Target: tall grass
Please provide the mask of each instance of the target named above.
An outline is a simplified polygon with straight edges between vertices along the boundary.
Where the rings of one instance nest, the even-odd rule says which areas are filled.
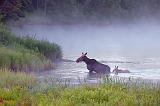
[[[49,41],[43,40],[38,40],[32,37],[27,36],[20,39],[22,40],[19,40],[19,43],[25,47],[30,50],[34,50],[34,51],[42,54],[49,59],[51,59],[53,61],[56,59],[61,59],[62,55],[62,52],[60,46],[56,45],[58,44],[47,42]]]
[[[50,64],[51,62],[44,59],[41,59],[44,57],[40,57],[36,56],[40,54],[36,53],[32,53],[26,49],[13,49],[7,48],[3,46],[1,46],[0,49],[0,68],[7,68],[12,70],[15,71],[19,70],[19,71],[23,70],[24,71],[42,70],[45,68],[45,64]]]
[[[19,72],[15,73],[11,72],[8,70],[0,70],[0,106],[16,106],[19,100],[24,97],[24,98],[28,95],[30,95],[29,89],[30,89],[34,86],[36,85],[36,79],[32,76],[28,74],[26,74],[23,72]],[[28,106],[28,103],[24,102],[23,103],[24,105]]]
[[[8,68],[14,70],[35,70],[39,69],[43,70],[44,69],[48,69],[53,68],[53,66],[52,62],[58,59],[61,59],[62,57],[62,52],[60,46],[57,45],[57,44],[42,40],[37,40],[36,38],[30,37],[17,37],[12,33],[8,30],[6,26],[0,23],[0,68]]]
[[[5,69],[1,69],[0,72],[0,88],[13,89],[11,88],[19,86],[21,87],[25,87],[29,88],[27,87],[32,86],[35,84],[36,84],[36,80],[32,75],[28,74],[24,73],[26,72],[15,72],[17,73],[13,72],[8,71],[10,70]]]
[[[2,24],[0,24],[0,44],[7,46],[14,47],[20,46],[29,50],[31,50],[42,54],[47,58],[52,60],[57,59],[61,59],[62,55],[62,52],[60,46],[54,43],[51,43],[47,41],[43,40],[37,40],[36,38],[27,36],[25,37],[17,37],[13,34]]]
[[[23,73],[19,73],[21,72],[16,73],[5,71],[0,70],[0,104],[3,106],[9,105],[16,106],[16,105],[23,106],[31,106],[29,105],[38,106],[159,106],[160,104],[160,86],[144,87],[142,82],[141,85],[136,86],[132,84],[128,86],[124,83],[111,83],[111,80],[102,84],[91,85],[81,84],[83,85],[73,87],[67,86],[64,87],[63,85],[59,86],[55,84],[48,86],[47,85],[49,82],[38,83],[40,82],[33,76]]]

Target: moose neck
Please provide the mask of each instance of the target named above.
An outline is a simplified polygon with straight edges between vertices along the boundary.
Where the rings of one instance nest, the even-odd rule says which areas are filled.
[[[90,63],[90,59],[86,56],[83,61],[87,64],[89,64]]]

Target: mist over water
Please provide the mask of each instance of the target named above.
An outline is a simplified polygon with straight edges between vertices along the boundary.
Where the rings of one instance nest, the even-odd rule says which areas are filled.
[[[156,22],[152,23],[153,22],[147,22],[143,23],[129,24],[95,25],[87,25],[83,24],[75,25],[32,25],[28,24],[22,26],[21,28],[17,27],[10,27],[14,32],[23,35],[31,35],[31,36],[35,35],[39,39],[45,39],[51,42],[55,42],[61,46],[63,50],[63,58],[66,59],[75,61],[81,54],[81,52],[88,52],[88,57],[93,58],[102,62],[109,65],[113,69],[115,65],[119,65],[120,68],[124,68],[129,70],[132,72],[129,74],[120,74],[117,76],[128,77],[139,77],[149,79],[160,79],[160,29],[160,24]],[[87,78],[88,72],[84,63],[78,64],[74,62],[60,62],[55,70],[47,72],[40,74],[41,77],[45,77],[42,75],[51,76],[60,76],[63,78],[75,78],[75,79],[79,77],[83,78]]]

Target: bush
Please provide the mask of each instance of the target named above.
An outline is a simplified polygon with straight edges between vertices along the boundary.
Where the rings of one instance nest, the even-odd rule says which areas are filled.
[[[17,37],[8,30],[4,25],[0,23],[0,68],[8,68],[12,70],[26,70],[30,71],[40,69],[42,70],[45,69],[49,70],[47,69],[53,68],[53,64],[50,62],[62,58],[62,52],[60,46],[54,43],[50,43],[47,41],[45,41],[41,40],[41,41],[31,37]]]
[[[61,59],[62,55],[62,52],[60,46],[56,45],[58,44],[47,42],[49,41],[39,40],[38,40],[34,38],[28,36],[26,37],[17,37],[9,31],[7,29],[3,24],[0,24],[0,44],[2,45],[9,46],[13,48],[20,47],[25,48],[32,51],[37,52],[43,55],[47,58],[52,60],[52,61],[56,59]]]

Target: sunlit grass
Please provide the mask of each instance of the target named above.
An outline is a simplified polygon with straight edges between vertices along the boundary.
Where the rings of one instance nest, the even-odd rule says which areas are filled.
[[[121,82],[121,83],[116,82],[111,83],[111,82],[112,81],[99,84],[90,85],[84,84],[78,86],[70,87],[72,86],[57,85],[54,81],[51,85],[51,80],[45,81],[41,83],[33,76],[22,72],[19,72],[15,73],[3,70],[0,70],[0,104],[3,106],[9,105],[14,106],[18,105],[27,106],[33,105],[34,106],[159,106],[160,102],[160,87],[158,86],[151,86],[149,87],[143,86],[143,82],[142,84],[135,85],[137,84],[132,84],[126,85],[126,84]]]

